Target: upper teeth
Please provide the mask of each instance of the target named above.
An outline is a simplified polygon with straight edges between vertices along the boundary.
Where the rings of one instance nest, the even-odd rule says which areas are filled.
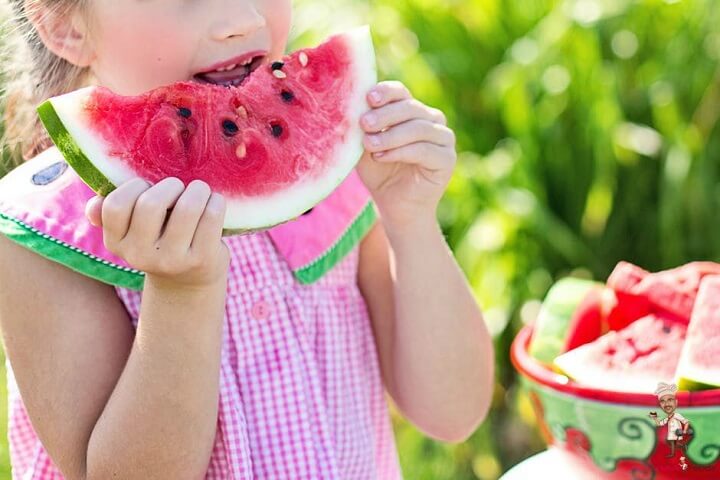
[[[224,72],[232,70],[237,67],[237,64],[232,64],[225,67],[218,68],[217,71],[220,72]]]
[[[233,64],[219,68],[215,71],[219,72],[226,72],[235,69],[239,64],[235,63]],[[253,59],[254,58],[248,58],[241,64],[239,65],[244,66],[246,66],[252,63]]]

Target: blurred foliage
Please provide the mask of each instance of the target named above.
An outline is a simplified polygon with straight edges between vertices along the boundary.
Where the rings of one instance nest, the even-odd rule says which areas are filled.
[[[470,281],[496,342],[497,383],[490,417],[466,443],[451,446],[428,439],[395,413],[394,420],[405,478],[435,480],[496,479],[511,466],[544,447],[534,428],[531,409],[517,389],[516,376],[509,361],[508,346],[521,326],[534,319],[545,292],[556,279],[569,274],[604,280],[618,260],[627,259],[654,271],[696,259],[719,260],[720,234],[715,215],[720,207],[720,131],[720,5],[714,0],[354,0],[300,0],[296,0],[293,46],[314,44],[331,32],[369,22],[375,36],[381,79],[401,79],[419,99],[444,111],[458,136],[459,164],[439,212],[447,238]],[[1,448],[0,463],[6,466],[7,448]]]
[[[509,345],[520,327],[534,318],[542,298],[552,282],[567,274],[604,280],[617,262],[624,258],[656,271],[695,259],[719,260],[720,233],[716,215],[720,205],[720,135],[717,124],[720,107],[720,6],[717,0],[399,0],[334,0],[332,10],[322,0],[297,0],[295,31],[298,43],[309,44],[321,39],[326,33],[369,22],[375,35],[381,78],[402,80],[420,100],[444,110],[458,135],[459,164],[439,213],[447,238],[470,281],[495,338],[497,351],[495,401],[489,418],[466,444],[449,446],[428,439],[397,417],[396,423],[402,466],[408,479],[494,479],[517,462],[544,447],[534,429],[532,412],[517,390],[516,375],[509,361]]]

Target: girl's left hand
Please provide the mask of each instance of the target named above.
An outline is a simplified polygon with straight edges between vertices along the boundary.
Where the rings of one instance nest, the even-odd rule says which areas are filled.
[[[435,220],[437,206],[452,175],[457,158],[454,132],[447,127],[445,115],[439,110],[427,106],[413,98],[408,89],[401,82],[381,82],[368,93],[368,100],[371,110],[362,117],[360,123],[365,132],[364,141],[365,152],[357,167],[360,176],[371,193],[386,226],[404,226],[419,219],[425,220],[430,216]]]

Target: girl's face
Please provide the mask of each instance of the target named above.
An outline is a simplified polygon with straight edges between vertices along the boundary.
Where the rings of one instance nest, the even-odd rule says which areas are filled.
[[[99,84],[107,87],[120,94],[135,95],[159,86],[185,80],[204,81],[223,84],[239,82],[250,69],[278,58],[284,53],[291,22],[291,0],[89,0],[87,9],[91,27],[88,37],[89,46],[92,50],[91,68]],[[228,72],[217,72],[219,68],[231,67],[234,63],[240,65]],[[241,65],[251,60],[250,67]]]

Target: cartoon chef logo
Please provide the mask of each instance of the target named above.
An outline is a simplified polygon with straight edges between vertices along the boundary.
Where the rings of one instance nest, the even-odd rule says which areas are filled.
[[[676,448],[681,451],[680,466],[683,470],[687,470],[688,466],[686,462],[686,454],[688,435],[690,424],[688,420],[676,411],[678,403],[676,398],[677,386],[674,384],[668,384],[660,382],[655,392],[658,398],[658,403],[667,417],[659,420],[656,412],[650,412],[649,416],[654,422],[659,427],[667,425],[667,441],[672,452],[666,457],[674,459]]]

